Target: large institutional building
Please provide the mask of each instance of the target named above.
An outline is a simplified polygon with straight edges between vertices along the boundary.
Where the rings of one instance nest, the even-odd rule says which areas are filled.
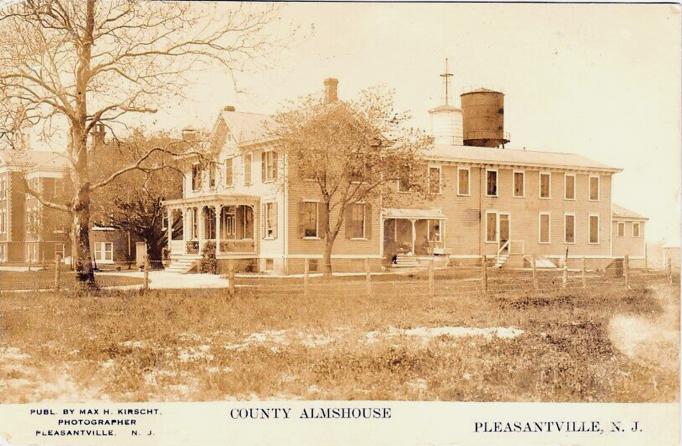
[[[484,254],[499,267],[524,267],[535,257],[539,266],[553,267],[566,257],[570,267],[585,259],[590,268],[603,268],[628,254],[632,267],[642,265],[645,258],[645,228],[646,218],[612,203],[612,177],[621,170],[575,154],[507,149],[508,137],[504,130],[504,94],[482,88],[461,94],[461,109],[446,102],[430,111],[434,144],[425,155],[428,166],[429,188],[435,199],[415,205],[398,200],[384,207],[362,202],[354,205],[334,245],[332,260],[334,271],[360,271],[368,258],[373,269],[406,266],[434,260],[451,264],[480,264]],[[172,270],[191,271],[207,242],[215,243],[218,262],[222,269],[230,258],[243,270],[285,274],[302,273],[306,257],[313,270],[321,266],[324,243],[321,231],[320,194],[315,184],[301,178],[287,156],[274,150],[275,143],[266,137],[267,115],[241,112],[227,106],[219,115],[213,133],[215,150],[211,163],[185,163],[183,198],[167,202]],[[326,101],[337,101],[337,79],[325,79]]]

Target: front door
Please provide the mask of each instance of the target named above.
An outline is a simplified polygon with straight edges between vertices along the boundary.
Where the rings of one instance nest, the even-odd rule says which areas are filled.
[[[510,247],[508,243],[510,239],[510,231],[511,233],[510,225],[510,221],[511,217],[509,213],[499,213],[499,245],[498,249],[502,250],[502,253],[508,253]]]

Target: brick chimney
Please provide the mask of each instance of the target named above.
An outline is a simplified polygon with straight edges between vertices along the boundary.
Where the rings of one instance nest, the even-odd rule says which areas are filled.
[[[338,80],[335,78],[327,78],[324,80],[325,94],[325,102],[330,103],[338,100]]]

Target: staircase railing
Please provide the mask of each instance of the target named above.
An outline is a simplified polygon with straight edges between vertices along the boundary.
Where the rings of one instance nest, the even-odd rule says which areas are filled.
[[[507,248],[508,248],[510,244],[510,240],[507,240],[498,250],[496,255],[497,261],[498,264],[499,262],[500,254]]]

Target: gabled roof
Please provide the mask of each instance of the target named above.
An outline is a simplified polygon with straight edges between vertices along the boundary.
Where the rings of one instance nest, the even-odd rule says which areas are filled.
[[[428,159],[454,162],[525,166],[542,168],[547,167],[554,167],[603,171],[615,173],[622,171],[622,169],[609,166],[592,160],[577,154],[556,152],[493,148],[485,147],[452,145],[436,144],[424,154]]]
[[[643,220],[648,220],[648,217],[645,217],[633,211],[618,205],[612,202],[612,216],[622,218],[628,219]]]
[[[8,150],[0,150],[0,165],[21,169],[32,170],[42,170],[61,171],[68,165],[68,161],[64,155],[56,152],[48,151],[42,151],[30,150],[26,151]]]
[[[273,122],[271,116],[264,114],[233,111],[227,111],[223,110],[220,115],[227,125],[230,134],[238,144],[256,141],[264,139],[267,135],[268,125],[272,125]]]

